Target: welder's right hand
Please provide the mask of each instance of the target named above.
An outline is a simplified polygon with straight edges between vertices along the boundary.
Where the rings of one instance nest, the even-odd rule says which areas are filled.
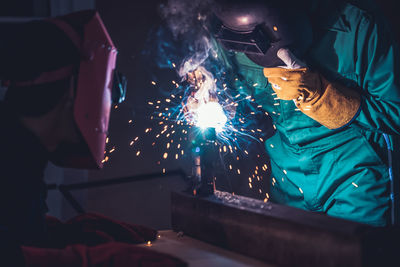
[[[104,266],[117,267],[138,266],[179,267],[188,266],[184,262],[172,256],[129,244],[114,242],[108,243],[92,247],[81,245],[72,245],[62,249],[41,248],[33,247],[27,247],[23,246],[22,250],[25,261],[26,267],[86,267],[100,267]]]

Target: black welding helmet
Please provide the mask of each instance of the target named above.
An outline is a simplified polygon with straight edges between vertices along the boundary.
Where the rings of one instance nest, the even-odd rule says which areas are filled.
[[[311,23],[304,8],[297,2],[307,2],[288,0],[214,0],[212,6],[214,17],[212,32],[214,36],[224,48],[231,51],[242,52],[246,54],[252,61],[261,66],[266,67],[274,67],[286,65],[277,57],[277,51],[281,48],[287,48],[294,54],[301,59],[312,43],[312,35]]]

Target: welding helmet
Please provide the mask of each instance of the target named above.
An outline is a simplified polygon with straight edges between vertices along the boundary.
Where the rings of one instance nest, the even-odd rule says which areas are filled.
[[[75,77],[73,111],[73,115],[76,126],[80,134],[81,142],[73,144],[61,144],[56,150],[50,154],[50,159],[56,164],[64,167],[85,168],[101,168],[103,164],[105,144],[108,129],[111,106],[124,100],[126,87],[126,79],[115,70],[117,51],[98,13],[94,11],[82,11],[63,16],[30,23],[25,28],[32,28],[37,34],[25,33],[31,37],[28,44],[19,44],[21,53],[26,53],[26,58],[20,58],[20,53],[15,53],[14,60],[10,60],[9,68],[3,72],[9,72],[5,77],[9,76],[7,94],[12,96],[16,92],[33,90],[37,88],[51,87],[61,81]],[[21,62],[26,65],[20,65],[19,71],[13,69],[13,62]],[[38,103],[26,103],[30,106]]]
[[[285,65],[277,56],[277,51],[281,48],[287,48],[299,58],[302,58],[312,43],[312,35],[311,23],[304,9],[298,2],[304,3],[302,1],[282,0],[214,0],[212,8],[213,12],[212,32],[220,44],[226,49],[232,51],[245,53],[247,57],[257,64],[264,67],[276,67]]]

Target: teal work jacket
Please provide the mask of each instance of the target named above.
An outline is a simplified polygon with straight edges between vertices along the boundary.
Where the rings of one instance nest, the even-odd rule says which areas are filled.
[[[241,92],[253,95],[256,100],[271,117],[276,128],[276,133],[264,143],[271,160],[272,171],[270,195],[272,201],[304,209],[378,226],[388,225],[391,221],[396,207],[392,205],[391,197],[392,187],[391,179],[394,179],[394,187],[398,188],[396,177],[399,170],[397,163],[400,159],[399,155],[400,113],[400,70],[399,51],[386,23],[371,11],[365,10],[348,3],[340,3],[319,12],[320,18],[314,21],[314,35],[313,44],[305,58],[309,67],[317,70],[330,80],[338,80],[352,90],[357,90],[362,97],[360,111],[351,123],[339,129],[331,130],[321,125],[298,110],[293,102],[278,99],[262,72],[263,68],[253,63],[244,53],[222,52],[247,86]],[[333,109],[332,114],[342,111]]]

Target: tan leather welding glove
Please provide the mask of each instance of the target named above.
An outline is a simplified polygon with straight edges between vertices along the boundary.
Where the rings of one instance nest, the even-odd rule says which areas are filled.
[[[357,113],[360,106],[360,96],[355,90],[346,87],[338,83],[333,83],[328,81],[320,74],[305,67],[295,69],[287,68],[294,65],[284,60],[288,67],[283,68],[281,67],[273,68],[264,68],[264,74],[279,98],[283,100],[293,100],[298,108],[305,114],[316,121],[330,129],[336,129],[345,125],[351,121]]]

